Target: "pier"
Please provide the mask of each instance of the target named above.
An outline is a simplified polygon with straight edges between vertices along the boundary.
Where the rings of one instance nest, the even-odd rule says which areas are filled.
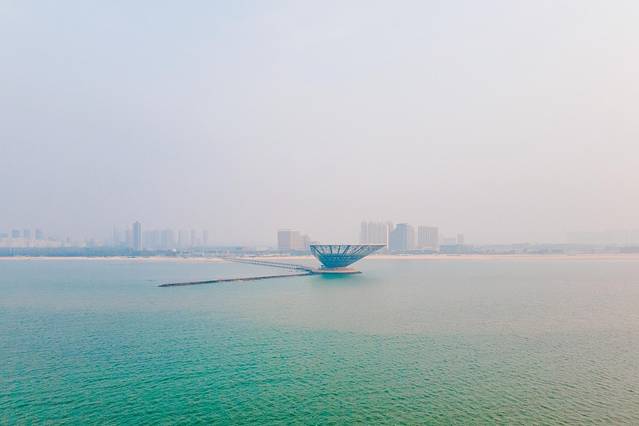
[[[354,245],[313,245],[309,246],[311,252],[321,263],[323,267],[317,268],[297,264],[251,258],[235,257],[224,257],[226,261],[278,268],[292,271],[292,273],[286,274],[265,275],[250,277],[218,279],[199,281],[168,283],[159,285],[159,287],[170,287],[209,284],[263,280],[267,279],[303,276],[316,274],[345,275],[357,274],[361,272],[348,266],[385,246],[378,244]]]
[[[274,278],[281,278],[302,276],[311,275],[311,272],[304,272],[302,273],[288,274],[270,275],[249,277],[233,278],[218,279],[199,281],[169,283],[159,285],[158,287],[171,287],[186,286],[208,284],[235,282],[252,281],[269,279]]]
[[[315,274],[315,272],[312,268],[302,265],[253,259],[235,258],[225,258],[224,260],[233,262],[251,264],[261,266],[265,266],[296,271],[296,273],[268,275],[265,275],[249,277],[229,278],[205,280],[201,281],[178,282],[161,284],[157,287],[173,287],[197,285],[222,283],[235,282],[241,282],[261,280],[276,278],[280,278],[304,276]]]
[[[231,258],[225,258],[225,260],[233,262],[251,264],[261,266],[265,266],[291,270],[298,271],[305,271],[309,273],[313,273],[314,269],[310,267],[302,265],[290,263],[278,262],[266,260],[233,257]]]

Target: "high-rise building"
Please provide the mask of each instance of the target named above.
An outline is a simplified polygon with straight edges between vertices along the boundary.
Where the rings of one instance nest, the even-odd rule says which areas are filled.
[[[305,235],[301,235],[301,249],[304,250],[310,250],[311,239],[310,238],[308,235],[304,234]]]
[[[360,231],[360,239],[359,237],[360,244],[368,244],[368,222],[364,221],[361,222]]]
[[[19,238],[21,237],[21,233],[20,230],[16,229],[12,229],[11,234],[11,238],[14,239]]]
[[[208,245],[209,236],[209,232],[207,230],[203,230],[202,233],[202,245],[203,247],[207,247]]]
[[[192,247],[199,246],[200,244],[198,239],[196,230],[192,229],[190,232],[190,246]]]
[[[308,250],[310,243],[310,238],[306,235],[301,235],[299,231],[293,230],[278,230],[278,249],[285,251],[299,251]]]
[[[132,244],[131,248],[136,251],[140,251],[142,248],[142,232],[141,223],[137,221],[133,223],[132,228]]]
[[[189,233],[187,230],[179,230],[178,233],[178,239],[177,244],[179,248],[186,248],[190,246],[190,242]]]
[[[44,240],[44,234],[42,230],[38,228],[38,229],[35,230],[35,239],[38,240]]]
[[[414,229],[411,225],[404,223],[400,223],[390,232],[389,237],[389,250],[396,252],[403,252],[413,250],[415,247],[415,233]]]
[[[125,231],[125,240],[124,240],[126,248],[127,247],[132,248],[132,232],[130,228],[127,228]]]
[[[392,224],[391,226],[390,223],[378,222],[365,222],[365,221],[361,223],[360,236],[360,244],[383,244],[388,245],[389,232],[392,228]]]
[[[31,230],[29,229],[23,229],[22,233],[22,237],[27,240],[30,240],[31,238]]]
[[[170,229],[166,229],[162,231],[161,236],[161,247],[164,249],[174,249],[175,247],[175,241],[174,234],[173,230]]]
[[[458,245],[464,245],[464,235],[460,233],[461,234],[457,234],[457,241],[456,241]]]
[[[162,244],[161,243],[161,230],[149,230],[142,233],[143,237],[143,247],[148,250],[148,249],[152,249],[156,250],[161,248]]]
[[[114,226],[113,228],[112,239],[113,246],[119,246],[123,244],[123,238],[122,231]]]
[[[439,242],[439,232],[437,227],[427,226],[419,226],[417,233],[417,249],[423,249],[438,250]]]
[[[289,230],[279,230],[277,235],[278,241],[278,250],[294,250],[297,245],[297,241],[300,237],[299,231]]]

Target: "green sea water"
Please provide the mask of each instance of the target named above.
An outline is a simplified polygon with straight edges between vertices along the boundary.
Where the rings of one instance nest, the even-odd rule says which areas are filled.
[[[268,268],[232,263],[188,263],[126,260],[0,260],[0,424],[164,424],[187,423],[240,424],[403,424],[639,424],[639,261],[631,259],[607,260],[538,259],[482,260],[365,260],[357,265],[364,274],[345,277],[314,276],[160,289],[158,283],[269,273]]]

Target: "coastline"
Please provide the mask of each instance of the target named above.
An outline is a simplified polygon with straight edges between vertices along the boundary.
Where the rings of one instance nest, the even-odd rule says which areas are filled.
[[[505,260],[585,260],[597,261],[612,260],[639,261],[639,253],[596,253],[594,254],[457,254],[418,254],[400,255],[380,254],[367,256],[366,260],[434,261],[450,261],[461,260],[468,261]],[[183,257],[161,256],[63,256],[0,256],[0,262],[5,261],[69,260],[76,261],[128,261],[136,263],[155,262],[194,263],[219,263],[228,261],[221,257]],[[297,260],[304,261],[315,260],[312,255],[294,256],[277,255],[273,256],[246,256],[245,259],[255,259],[267,261],[293,261]]]
[[[155,262],[193,263],[217,263],[224,262],[224,259],[217,257],[180,257],[158,256],[142,256],[138,257],[132,256],[0,256],[0,262],[5,261],[27,261],[50,260],[95,261],[129,261],[134,263]]]
[[[598,260],[628,260],[639,261],[639,253],[597,253],[593,254],[417,254],[401,255],[379,254],[373,254],[364,258],[367,260],[394,260],[417,261],[421,260],[436,261],[471,260],[477,261],[490,260]],[[257,259],[278,261],[303,260],[313,260],[313,256],[310,255],[306,256],[256,256],[248,258]]]

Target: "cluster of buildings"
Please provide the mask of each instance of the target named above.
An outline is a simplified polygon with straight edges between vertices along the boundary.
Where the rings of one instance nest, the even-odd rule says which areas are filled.
[[[0,232],[0,247],[27,248],[41,248],[60,247],[64,246],[65,242],[46,236],[42,229],[38,228],[34,230],[28,228],[23,229],[12,229],[8,232]]]
[[[441,235],[438,228],[434,226],[420,226],[416,228],[406,222],[395,225],[391,222],[364,221],[361,223],[359,244],[382,244],[386,246],[384,252],[397,253],[408,253],[412,252],[419,253],[461,253],[467,251],[463,234],[459,234],[452,238]],[[281,252],[308,252],[310,245],[314,243],[309,236],[303,234],[296,230],[282,229],[277,232],[277,249]]]
[[[198,247],[206,247],[209,243],[209,232],[206,230],[197,230],[193,229],[189,230],[181,229],[176,232],[172,229],[162,229],[142,230],[142,224],[136,221],[130,227],[123,230],[118,228],[114,227],[113,232],[112,245],[116,247],[125,247],[136,251],[145,250],[173,250],[190,249]]]
[[[464,251],[464,238],[463,234],[458,234],[455,238],[445,237],[441,236],[437,227],[433,226],[419,226],[416,228],[407,223],[400,223],[394,226],[392,222],[385,222],[363,221],[360,228],[360,244],[382,244],[386,245],[389,252],[399,253],[414,252],[432,253],[437,252],[455,253]]]

